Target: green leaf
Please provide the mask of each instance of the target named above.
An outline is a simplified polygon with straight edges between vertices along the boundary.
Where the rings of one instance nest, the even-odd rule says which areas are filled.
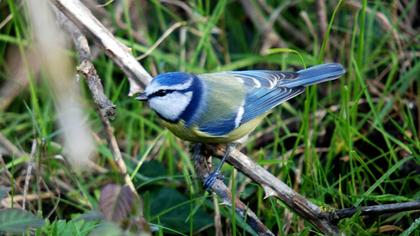
[[[0,231],[4,232],[13,233],[23,233],[32,228],[38,228],[44,225],[45,221],[41,218],[35,215],[30,212],[20,209],[16,208],[9,208],[0,210]]]
[[[192,217],[190,214],[192,209],[191,204],[195,207],[196,202],[191,202],[194,201],[189,199],[178,191],[173,189],[167,188],[163,188],[158,191],[152,194],[151,211],[153,219],[159,219],[158,223],[164,226],[168,229],[184,233],[188,233],[192,229],[194,232],[213,224],[213,218],[209,215],[201,208],[198,209]],[[191,224],[193,224],[191,228]]]
[[[98,227],[98,222],[91,221],[87,222],[83,220],[80,220],[76,219],[71,221],[59,220],[55,221],[48,227],[49,229],[45,231],[46,235],[51,236],[72,235],[85,236],[90,235],[90,233],[95,230],[94,229]]]

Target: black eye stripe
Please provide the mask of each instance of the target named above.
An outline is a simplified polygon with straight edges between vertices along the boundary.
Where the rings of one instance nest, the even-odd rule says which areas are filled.
[[[164,96],[168,94],[176,91],[177,92],[184,93],[192,91],[189,87],[188,89],[181,90],[165,89],[159,90],[149,95],[148,98],[156,97],[160,97]]]
[[[165,89],[167,90],[159,90],[151,94],[149,97],[160,97],[164,96],[169,93],[173,92],[175,90],[171,90]]]

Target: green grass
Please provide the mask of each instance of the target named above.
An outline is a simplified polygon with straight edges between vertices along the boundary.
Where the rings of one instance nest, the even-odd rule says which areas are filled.
[[[293,38],[278,22],[274,22],[272,30],[282,38],[286,46],[273,45],[269,52],[260,52],[266,38],[248,16],[239,1],[187,1],[188,10],[155,0],[139,2],[126,0],[120,7],[115,0],[102,8],[108,13],[101,21],[108,22],[117,38],[132,49],[133,55],[140,56],[175,22],[186,21],[186,25],[176,30],[140,63],[152,74],[182,70],[194,73],[249,69],[293,70],[329,61],[339,62],[346,67],[347,75],[336,81],[312,87],[303,94],[276,108],[254,132],[263,132],[269,141],[253,140],[246,145],[247,154],[301,194],[320,206],[338,208],[415,200],[420,200],[420,187],[419,94],[420,59],[412,55],[420,51],[419,16],[412,24],[415,33],[410,35],[404,28],[414,0],[407,1],[408,5],[395,14],[392,4],[385,1],[362,1],[360,10],[351,10],[345,1],[327,2],[328,29],[324,36],[313,36],[299,13],[306,11],[316,31],[319,27],[314,1],[307,0],[288,5],[281,13],[284,20],[293,26],[312,44],[304,45]],[[178,139],[162,127],[157,116],[145,105],[128,96],[128,82],[119,68],[101,51],[93,61],[101,77],[106,94],[117,106],[117,114],[112,122],[130,176],[143,200],[143,215],[157,230],[156,235],[214,235],[214,199],[203,190],[200,180],[196,177],[188,143]],[[86,119],[97,138],[97,165],[106,168],[106,173],[91,172],[77,173],[56,155],[65,155],[61,146],[63,131],[58,127],[52,92],[43,73],[30,75],[28,84],[6,109],[0,110],[0,132],[21,150],[29,153],[33,139],[39,141],[35,158],[36,168],[28,190],[29,194],[53,192],[55,197],[30,201],[27,205],[30,212],[49,220],[37,234],[58,235],[63,231],[86,235],[99,223],[76,221],[79,216],[98,209],[101,188],[108,183],[124,183],[115,165],[84,79],[79,82],[86,111]],[[319,231],[294,213],[289,220],[289,211],[284,204],[275,199],[264,199],[263,189],[254,183],[246,183],[246,177],[225,164],[223,172],[235,195],[239,196],[276,235],[307,235]],[[0,88],[12,80],[10,60],[11,56],[24,57],[29,54],[28,47],[32,41],[29,24],[22,5],[10,0],[0,2],[0,23],[11,13],[14,17],[0,29]],[[340,221],[339,228],[350,235],[396,235],[402,233],[418,235],[418,212],[406,212],[369,218],[357,216]],[[0,186],[10,187],[9,197],[21,196],[28,157],[0,153]],[[252,235],[252,230],[228,207],[220,205],[223,232],[235,235]],[[376,16],[376,12],[383,13],[403,43],[400,50],[389,29],[385,31]],[[270,13],[256,1],[252,0],[255,11],[261,12],[264,19],[269,19]],[[269,0],[265,5],[274,10],[281,4]],[[27,58],[21,65],[21,69],[28,69],[30,62]],[[135,33],[143,37],[147,45],[138,42]],[[181,30],[186,30],[185,42],[180,41]],[[77,53],[69,52],[72,56],[77,63]],[[325,112],[321,119],[313,114]],[[295,122],[284,122],[295,118]]]

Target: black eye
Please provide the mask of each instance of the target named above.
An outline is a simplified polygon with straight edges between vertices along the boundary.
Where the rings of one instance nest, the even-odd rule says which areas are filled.
[[[156,96],[164,96],[170,92],[167,90],[160,90],[156,92],[153,94]]]

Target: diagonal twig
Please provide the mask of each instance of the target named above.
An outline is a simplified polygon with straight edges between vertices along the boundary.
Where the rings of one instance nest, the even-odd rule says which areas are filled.
[[[240,199],[236,197],[234,203],[235,210],[240,216],[244,218],[249,226],[259,235],[274,235],[258,218],[253,211],[249,209]],[[194,148],[194,152],[193,156],[195,167],[197,173],[204,183],[204,181],[211,171],[210,166],[208,162],[209,155],[203,150],[203,146],[201,144],[197,144]],[[221,179],[217,179],[211,187],[211,191],[217,194],[221,199],[223,204],[233,207],[232,200],[232,194],[228,188]]]
[[[49,0],[65,15],[80,29],[89,36],[100,46],[104,49],[106,53],[124,72],[127,76],[130,82],[130,90],[129,95],[131,96],[138,92],[142,91],[152,78],[148,72],[143,67],[132,55],[129,48],[128,48],[117,40],[106,27],[105,28],[79,0]]]

